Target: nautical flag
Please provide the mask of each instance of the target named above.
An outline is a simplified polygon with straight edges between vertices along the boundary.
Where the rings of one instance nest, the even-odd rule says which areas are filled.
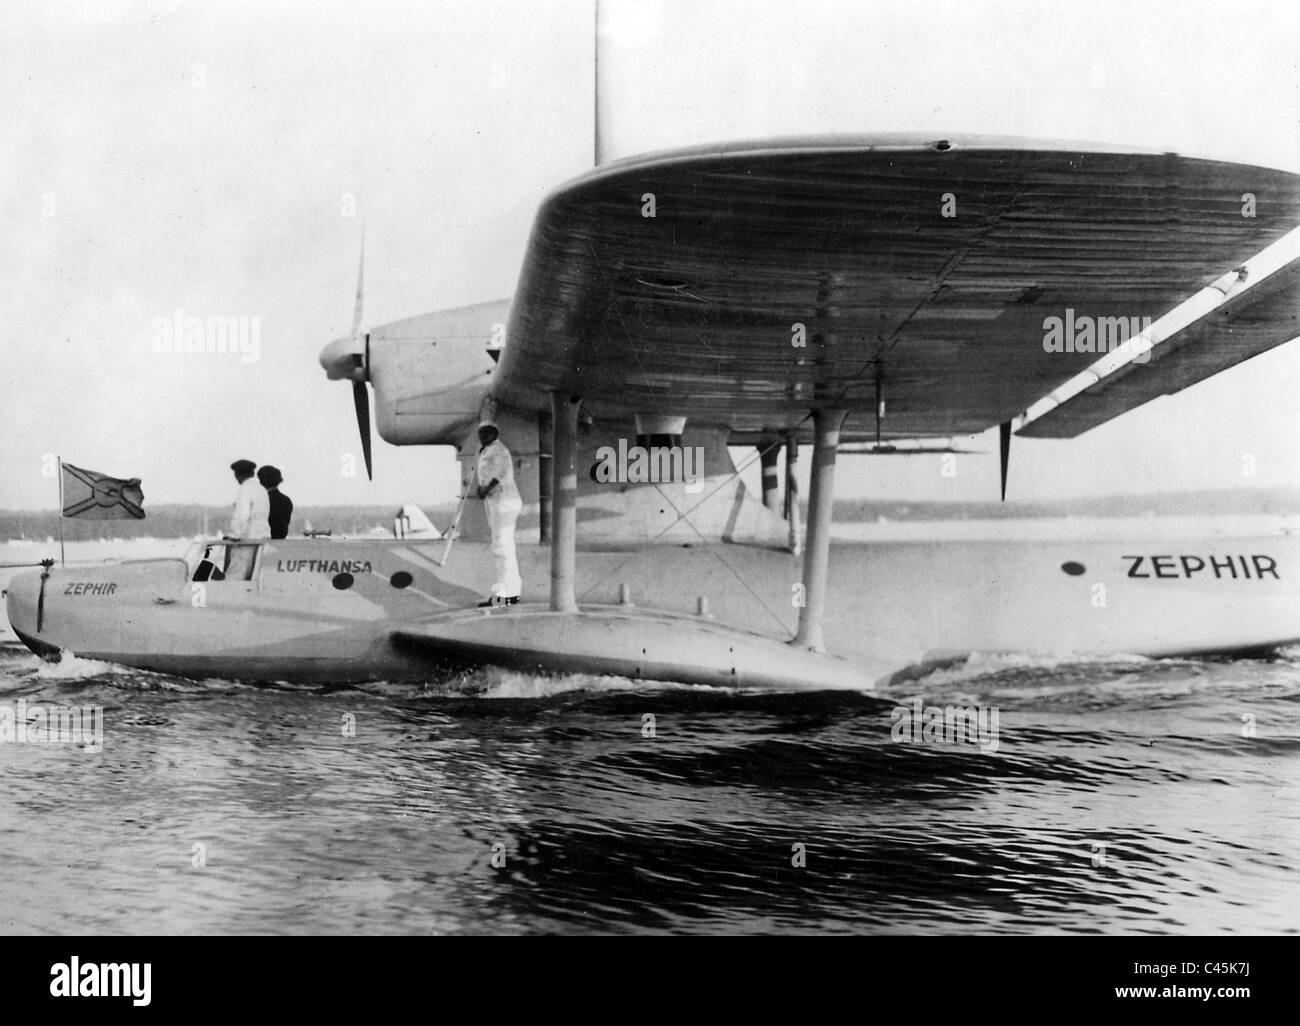
[[[121,480],[62,462],[62,516],[69,518],[96,519],[145,519],[140,479]]]

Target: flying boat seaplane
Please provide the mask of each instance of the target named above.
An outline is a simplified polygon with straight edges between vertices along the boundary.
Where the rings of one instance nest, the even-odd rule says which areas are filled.
[[[973,652],[1171,655],[1256,650],[1300,638],[1300,546],[1286,535],[1090,537],[891,544],[831,538],[837,454],[953,450],[955,440],[998,427],[1004,496],[1013,435],[1067,439],[1300,335],[1296,260],[1246,282],[1249,260],[1300,223],[1300,176],[1272,169],[1114,147],[995,138],[883,136],[776,139],[678,150],[604,164],[553,191],[539,209],[513,297],[363,329],[359,284],[353,330],[320,353],[328,378],[351,382],[368,473],[372,398],[379,436],[392,444],[455,446],[468,499],[444,537],[262,539],[239,574],[213,575],[211,567],[231,565],[216,541],[181,559],[48,569],[13,580],[7,606],[15,631],[37,653],[76,653],[183,675],[289,680],[428,679],[458,667],[492,664],[530,672],[613,674],[643,680],[786,689],[860,688]],[[490,418],[511,453],[524,507],[518,552],[523,588],[518,605],[479,606],[494,573],[487,521],[473,493],[478,425]],[[1173,328],[1165,316],[1207,288],[1218,302]],[[756,452],[763,487],[746,488],[732,450]],[[812,454],[806,517],[794,483],[800,449]],[[1088,371],[1090,386],[1066,396],[1064,386]]]

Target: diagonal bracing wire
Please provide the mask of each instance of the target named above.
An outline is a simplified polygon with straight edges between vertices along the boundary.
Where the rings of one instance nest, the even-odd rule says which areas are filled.
[[[691,514],[733,481],[755,461],[784,441],[778,438],[763,449],[758,449],[748,457],[726,478],[689,508],[683,511],[678,508],[656,483],[656,488],[677,514],[673,520],[644,543],[651,544],[670,530],[679,522],[684,521],[704,541],[709,541],[689,519]],[[777,623],[782,631],[788,631],[788,627],[753,588],[745,578],[714,549],[709,550],[742,585]],[[642,556],[643,552],[638,552],[621,561],[584,590],[581,597],[585,598],[631,562]],[[795,425],[796,429],[811,417],[810,413]]]

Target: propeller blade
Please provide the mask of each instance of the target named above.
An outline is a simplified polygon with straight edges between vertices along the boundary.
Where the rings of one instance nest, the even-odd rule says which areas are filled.
[[[352,335],[355,339],[358,335],[362,319],[363,309],[364,258],[364,225],[362,231],[361,250],[354,313],[354,319],[352,327]]]
[[[360,434],[363,454],[368,479],[373,481],[371,449],[370,424],[370,408],[368,391],[365,382],[355,381],[353,385],[354,404],[356,409],[357,421]]]

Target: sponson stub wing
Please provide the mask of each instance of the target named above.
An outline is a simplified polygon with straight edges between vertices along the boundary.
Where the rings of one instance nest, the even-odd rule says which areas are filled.
[[[511,313],[507,345],[492,386],[495,399],[542,411],[551,392],[579,396],[595,416],[663,413],[728,425],[736,438],[798,428],[805,437],[811,408],[847,410],[845,440],[869,435],[880,396],[887,407],[887,438],[967,435],[1010,420],[1095,361],[1096,351],[1057,352],[1044,345],[1048,318],[1158,318],[1300,222],[1300,177],[1286,172],[1210,160],[1076,144],[988,138],[872,136],[777,140],[668,152],[605,165],[555,190],[539,210]],[[1243,195],[1253,196],[1253,217],[1243,217]]]

